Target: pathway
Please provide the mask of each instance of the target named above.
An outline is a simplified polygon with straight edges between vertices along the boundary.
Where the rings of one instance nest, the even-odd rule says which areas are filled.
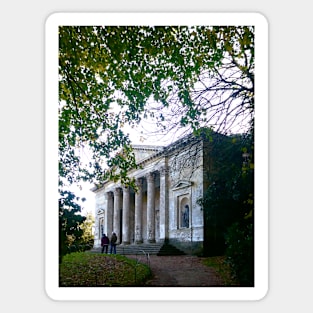
[[[153,276],[146,284],[146,286],[155,287],[205,287],[222,286],[221,280],[214,269],[204,265],[199,257],[187,255],[181,256],[162,256],[150,255],[150,265]],[[139,261],[146,263],[147,259],[143,256]],[[127,256],[129,257],[136,258],[136,256]]]

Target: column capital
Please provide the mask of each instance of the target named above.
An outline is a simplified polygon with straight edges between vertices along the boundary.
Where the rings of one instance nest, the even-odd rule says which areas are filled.
[[[165,175],[169,174],[170,170],[169,171],[169,166],[163,166],[159,168],[159,171],[161,176],[165,176]]]
[[[129,186],[123,186],[122,188],[123,192],[129,192],[130,190]]]
[[[137,178],[136,178],[135,182],[138,187],[141,187],[143,184],[143,178],[141,177]]]
[[[122,189],[119,187],[118,187],[114,189],[114,196],[120,196],[122,193]]]
[[[155,179],[155,173],[151,172],[147,173],[145,177],[146,177],[146,178],[149,183],[153,183]]]
[[[111,191],[109,191],[105,193],[106,200],[107,199],[111,199],[113,196],[113,192]]]

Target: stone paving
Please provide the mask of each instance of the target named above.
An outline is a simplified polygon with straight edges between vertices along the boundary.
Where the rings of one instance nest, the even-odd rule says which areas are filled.
[[[147,287],[210,287],[222,286],[221,280],[214,269],[207,266],[201,263],[201,258],[194,256],[185,255],[183,256],[162,256],[150,255],[149,261],[153,276],[146,284]],[[147,263],[147,258],[141,256],[140,262]],[[129,256],[127,257],[138,258],[138,256]]]

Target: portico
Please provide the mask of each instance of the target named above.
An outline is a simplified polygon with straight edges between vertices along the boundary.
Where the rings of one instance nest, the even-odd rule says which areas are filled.
[[[168,206],[166,198],[166,182],[165,172],[161,172],[157,170],[155,171],[146,173],[136,178],[136,192],[133,188],[117,185],[107,191],[108,186],[104,191],[105,196],[103,209],[97,213],[105,218],[101,219],[103,232],[109,235],[114,231],[117,235],[119,244],[139,244],[145,242],[152,243],[164,240],[167,232],[166,225],[163,221],[168,220]],[[162,202],[162,209],[160,213],[161,204]],[[162,222],[162,227],[161,227],[160,218]]]
[[[100,246],[100,240],[103,232],[110,237],[113,231],[117,234],[118,239],[117,243],[123,245],[139,245],[145,243],[161,243],[165,241],[169,241],[179,247],[189,249],[194,246],[201,248],[203,241],[203,213],[196,200],[203,195],[203,162],[202,155],[201,142],[188,147],[189,141],[181,141],[168,147],[142,146],[133,146],[137,163],[140,167],[131,171],[128,175],[136,181],[136,190],[108,180],[104,185],[93,189],[96,196],[95,229],[95,247]],[[187,156],[193,151],[193,158]]]

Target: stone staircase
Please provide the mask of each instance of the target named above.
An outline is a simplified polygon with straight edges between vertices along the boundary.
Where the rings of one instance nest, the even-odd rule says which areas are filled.
[[[142,254],[157,255],[157,254],[160,250],[163,244],[161,243],[144,243],[140,244],[122,245],[117,245],[117,254],[126,255],[135,255]]]
[[[138,244],[122,245],[124,244],[117,245],[116,250],[117,254],[124,255],[134,255],[145,254],[162,256],[179,255],[184,255],[185,253],[179,250],[175,247],[167,243],[144,243],[142,244]],[[89,251],[95,253],[100,253],[101,251],[101,247],[97,248],[93,248],[93,249]]]

